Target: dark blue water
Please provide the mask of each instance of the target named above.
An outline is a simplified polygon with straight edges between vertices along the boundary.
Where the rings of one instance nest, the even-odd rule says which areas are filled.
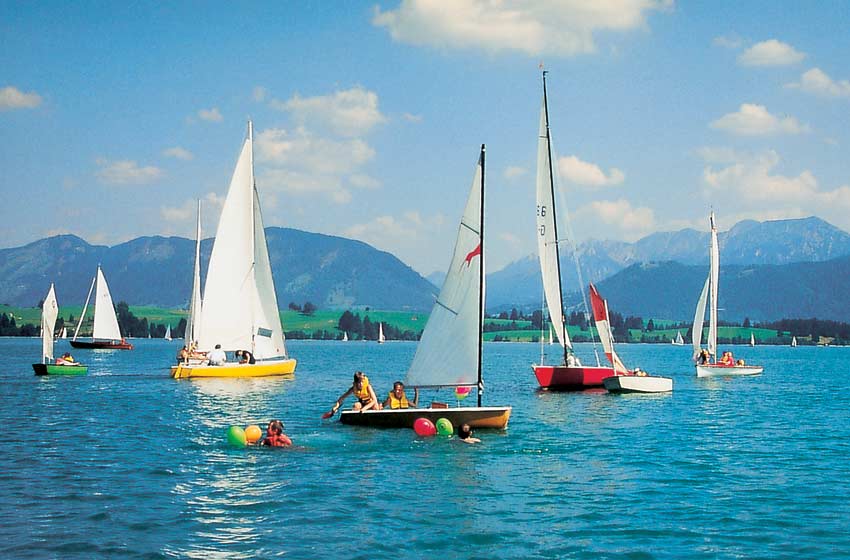
[[[320,416],[346,388],[355,369],[364,369],[383,397],[411,361],[414,344],[291,342],[288,349],[300,361],[295,379],[174,381],[166,370],[180,343],[142,340],[132,352],[76,351],[75,356],[89,363],[90,375],[77,378],[35,378],[29,365],[39,354],[39,340],[0,339],[0,423],[5,437],[0,456],[0,556],[12,558],[434,558],[847,558],[850,554],[850,390],[846,363],[850,348],[734,348],[751,363],[765,364],[765,374],[754,378],[697,380],[689,361],[690,348],[665,345],[621,345],[618,349],[626,364],[675,378],[674,394],[655,396],[539,392],[529,365],[540,358],[538,344],[485,344],[486,404],[510,404],[515,408],[507,432],[477,431],[483,443],[471,446],[443,438],[420,439],[410,430],[377,431],[320,420]],[[280,417],[296,449],[229,448],[224,435],[229,424],[261,424]]]

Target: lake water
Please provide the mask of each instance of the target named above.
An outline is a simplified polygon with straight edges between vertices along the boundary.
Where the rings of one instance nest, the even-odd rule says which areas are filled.
[[[5,434],[0,461],[0,557],[9,558],[497,558],[847,558],[850,554],[850,385],[847,363],[850,348],[732,347],[736,355],[764,365],[766,374],[751,378],[703,380],[695,377],[687,348],[668,345],[621,345],[618,349],[626,364],[675,378],[672,395],[612,395],[604,393],[549,393],[539,391],[529,364],[540,359],[539,344],[485,344],[485,404],[514,406],[507,432],[478,430],[480,445],[467,445],[445,438],[419,439],[412,430],[370,430],[319,419],[350,383],[353,370],[366,370],[382,399],[413,358],[415,344],[293,341],[287,346],[299,363],[295,379],[172,381],[166,371],[180,343],[141,339],[133,352],[76,351],[75,356],[89,364],[90,375],[77,378],[36,378],[30,366],[41,350],[38,339],[0,339],[0,424]],[[230,448],[224,433],[230,424],[263,426],[271,418],[283,419],[295,449]],[[578,353],[589,363],[592,347],[579,344]],[[450,400],[447,393],[422,399]],[[68,350],[67,341],[59,341],[56,351]]]

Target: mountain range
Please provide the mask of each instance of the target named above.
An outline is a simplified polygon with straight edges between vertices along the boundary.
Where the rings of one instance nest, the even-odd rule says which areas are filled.
[[[850,264],[850,235],[817,217],[763,222],[743,221],[719,235],[721,258],[720,302],[722,319],[772,320],[787,317],[813,317],[840,320],[850,319],[850,292],[846,286]],[[194,241],[177,237],[142,237],[111,247],[92,245],[71,234],[39,240],[25,246],[0,250],[0,303],[33,307],[46,293],[50,282],[55,282],[59,304],[83,304],[97,265],[101,263],[115,301],[172,308],[185,307],[191,287]],[[365,308],[430,311],[444,275],[435,272],[427,280],[396,257],[360,241],[291,229],[270,227],[266,232],[279,306],[309,301],[322,308]],[[577,305],[588,282],[596,282],[614,310],[623,314],[688,321],[707,273],[709,233],[688,229],[675,232],[657,232],[633,243],[593,240],[580,244],[575,252],[584,274],[580,282],[572,251],[562,251],[563,286],[568,307]],[[529,255],[487,276],[487,309],[492,312],[516,307],[528,310],[540,308],[542,289],[537,255]],[[213,239],[202,241],[202,269],[208,262]]]

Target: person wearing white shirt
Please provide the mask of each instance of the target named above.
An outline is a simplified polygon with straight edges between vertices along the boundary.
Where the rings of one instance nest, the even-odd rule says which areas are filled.
[[[217,344],[214,350],[209,353],[208,357],[209,361],[209,365],[218,366],[224,365],[227,359],[225,352],[221,349],[221,345]]]

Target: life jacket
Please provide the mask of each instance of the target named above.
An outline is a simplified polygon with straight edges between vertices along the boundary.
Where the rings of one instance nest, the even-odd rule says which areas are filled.
[[[404,392],[401,399],[397,399],[393,391],[389,392],[390,409],[405,409],[409,408],[410,404]]]
[[[354,393],[355,397],[359,399],[362,402],[368,402],[371,400],[371,396],[369,392],[369,384],[368,377],[364,376],[359,390],[355,388]]]

